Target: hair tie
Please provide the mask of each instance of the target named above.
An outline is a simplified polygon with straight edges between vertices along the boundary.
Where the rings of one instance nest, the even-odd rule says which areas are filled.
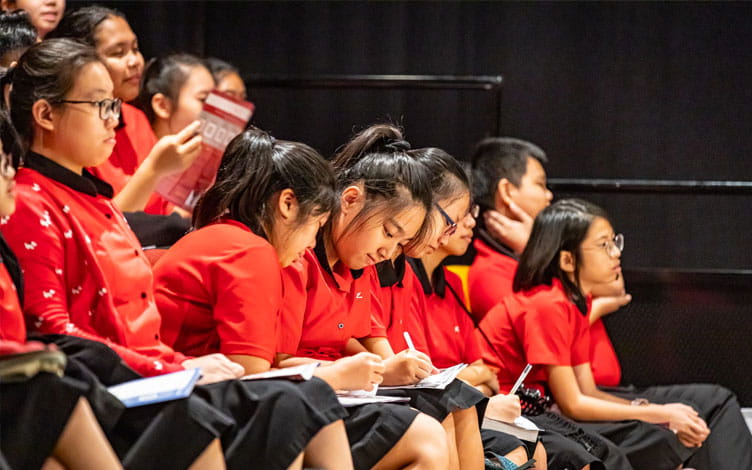
[[[407,151],[411,149],[410,143],[405,140],[391,140],[383,147],[387,150],[394,152],[402,152]]]

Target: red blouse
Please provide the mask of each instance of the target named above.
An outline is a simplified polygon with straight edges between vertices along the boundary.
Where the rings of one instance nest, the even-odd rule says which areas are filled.
[[[119,354],[127,364],[143,375],[156,375],[183,369],[180,364],[187,357],[175,352],[159,340],[160,318],[153,299],[153,277],[149,263],[120,211],[110,202],[111,188],[107,184],[87,174],[78,175],[39,155],[31,154],[26,167],[20,170],[16,178],[18,195],[16,212],[10,217],[0,221],[2,231],[24,270],[24,312],[35,329],[42,333],[77,335],[105,343]]]
[[[121,110],[121,124],[116,129],[116,143],[112,154],[106,162],[88,170],[95,176],[111,185],[115,194],[120,192],[155,145],[157,140],[146,116],[140,109],[123,102]],[[160,215],[166,215],[172,212],[174,208],[172,205],[155,193],[150,198],[143,212]]]
[[[419,282],[410,265],[405,260],[403,256],[393,263],[379,265],[378,275],[374,277],[372,287],[372,336],[386,336],[394,352],[397,353],[408,348],[405,338],[403,333],[408,332],[416,349],[430,356],[430,351],[422,327],[410,313],[414,310],[425,311],[425,296],[415,294],[419,288]]]
[[[177,350],[195,356],[217,353],[255,356],[273,362],[276,351],[278,316],[282,303],[281,269],[275,249],[264,239],[256,235],[246,225],[233,220],[226,220],[189,233],[169,249],[155,265],[155,298],[162,317],[162,340]]]
[[[601,318],[590,326],[590,359],[591,367],[594,378],[596,384],[604,386],[613,387],[618,386],[621,382],[621,369],[620,364],[612,343]]]
[[[326,260],[323,243],[319,242],[315,250],[307,250],[302,263],[302,270],[292,266],[283,269],[284,299],[280,325],[280,339],[278,350],[284,353],[324,360],[335,360],[345,356],[345,347],[350,338],[361,338],[371,336],[371,288],[375,271],[372,266],[361,271],[353,272],[341,263],[335,264],[334,270],[330,270]]]
[[[589,362],[589,326],[587,316],[582,314],[575,304],[568,299],[560,281],[554,279],[552,286],[542,285],[531,290],[508,297],[491,309],[481,322],[479,326],[494,345],[494,349],[484,341],[480,342],[485,362],[499,369],[498,375],[501,391],[509,391],[528,362],[534,366],[525,382],[526,386],[545,391],[548,378],[544,366],[551,365],[575,366]]]
[[[443,267],[438,267],[433,285],[419,268],[415,270],[418,274],[414,296],[424,297],[425,303],[425,308],[411,311],[417,323],[424,332],[425,338],[428,344],[429,354],[434,365],[439,368],[445,368],[461,363],[471,364],[482,357],[479,340],[475,334],[475,326],[468,314],[451,291],[450,287],[459,297],[461,302],[465,302],[461,279],[455,274]]]
[[[485,316],[487,312],[504,298],[513,294],[512,288],[514,276],[518,263],[516,259],[495,249],[481,239],[475,239],[474,244],[477,253],[469,270],[468,277],[468,284],[471,308],[478,322]]]
[[[16,287],[9,274],[4,263],[0,263],[0,340],[10,340],[22,343],[26,342],[26,328],[22,311],[18,299]]]

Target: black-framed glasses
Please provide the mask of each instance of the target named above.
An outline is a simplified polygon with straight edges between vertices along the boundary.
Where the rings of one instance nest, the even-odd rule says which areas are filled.
[[[443,217],[447,225],[447,227],[442,235],[449,236],[455,233],[457,228],[457,224],[443,209],[438,203],[434,203],[435,206]]]
[[[122,100],[118,98],[113,99],[105,99],[97,101],[87,100],[59,100],[54,103],[59,104],[65,103],[70,104],[90,104],[98,107],[99,115],[100,118],[105,121],[109,119],[119,119],[122,105]]]

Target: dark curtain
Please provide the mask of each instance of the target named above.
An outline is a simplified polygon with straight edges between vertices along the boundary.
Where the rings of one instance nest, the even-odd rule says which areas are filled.
[[[752,137],[752,87],[748,86],[752,70],[752,3],[685,3],[381,2],[112,2],[106,3],[125,12],[148,57],[177,50],[216,56],[236,64],[247,75],[391,74],[503,75],[502,134],[530,140],[545,148],[550,158],[549,177],[733,180],[752,180],[752,165],[748,160]],[[414,146],[440,146],[465,159],[474,142],[486,134],[495,107],[490,94],[476,91],[290,90],[260,88],[249,91],[258,108],[256,123],[272,131],[277,137],[306,141],[328,155],[353,132],[375,121],[387,119],[402,123]],[[623,263],[629,266],[688,268],[748,268],[752,267],[750,196],[587,195],[605,206],[628,241]],[[90,3],[71,1],[68,8]]]

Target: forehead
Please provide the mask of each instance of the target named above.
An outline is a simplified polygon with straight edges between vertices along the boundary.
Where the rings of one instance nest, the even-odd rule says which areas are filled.
[[[108,94],[112,94],[113,88],[113,83],[107,70],[101,62],[97,61],[83,66],[75,78],[74,85],[71,91],[81,93]]]
[[[125,19],[118,16],[110,16],[97,26],[95,33],[96,42],[98,47],[105,47],[111,44],[117,43],[125,41],[130,42],[136,39],[135,33],[134,33]]]
[[[205,67],[198,65],[192,66],[185,66],[184,70],[188,75],[183,88],[200,89],[202,90],[207,89],[212,89],[215,85],[214,80],[209,71]]]
[[[547,176],[542,164],[537,159],[532,157],[528,157],[526,165],[526,172],[523,178],[531,179],[532,180]]]
[[[610,238],[613,234],[614,231],[612,226],[609,221],[604,218],[600,217],[596,217],[591,224],[586,236],[587,239],[591,239]]]

